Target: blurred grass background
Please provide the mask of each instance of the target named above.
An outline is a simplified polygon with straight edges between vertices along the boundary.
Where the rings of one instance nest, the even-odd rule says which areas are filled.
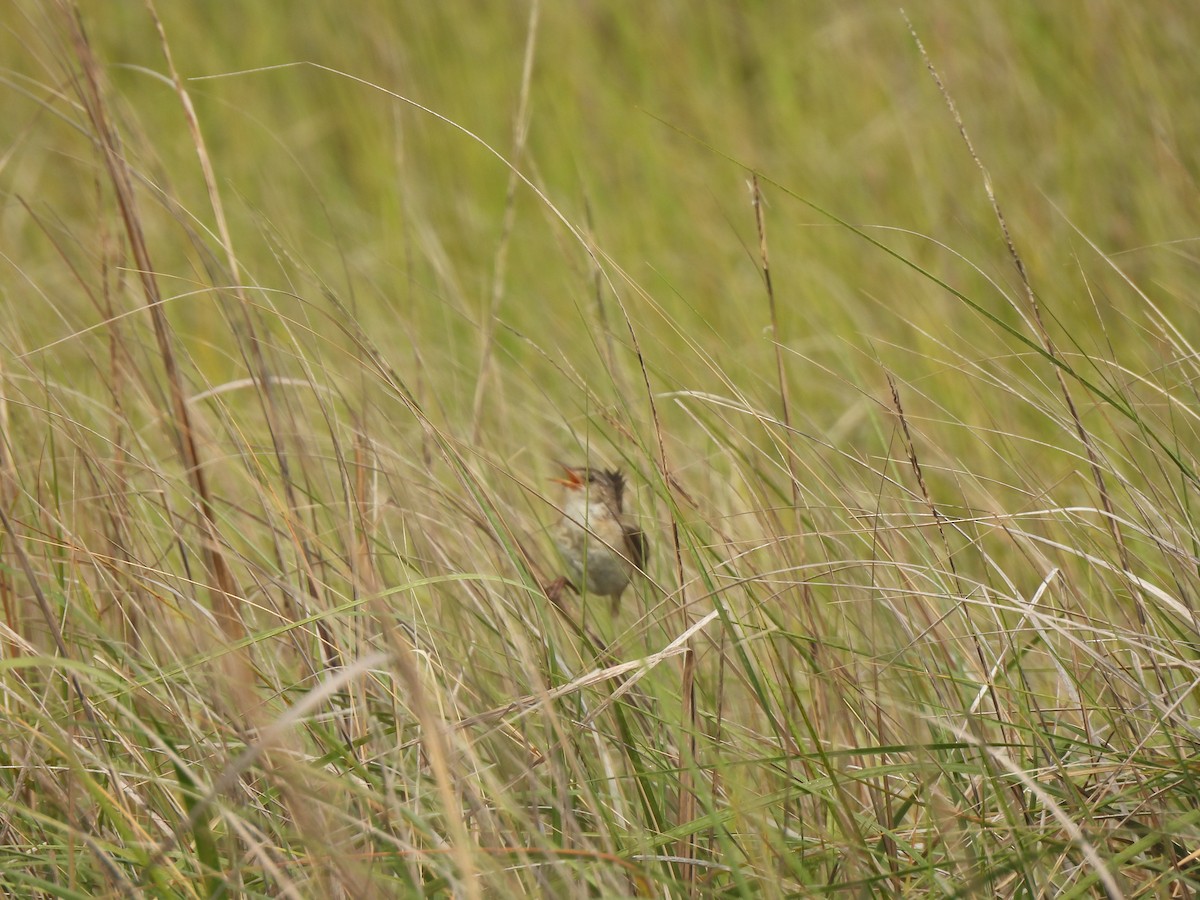
[[[338,4],[12,4],[4,15],[0,172],[3,321],[3,539],[4,871],[10,884],[47,897],[143,892],[155,895],[790,896],[804,893],[1190,896],[1197,886],[1196,684],[1196,276],[1200,16],[1183,3],[905,5],[979,155],[1046,325],[1044,337],[976,165],[899,8],[883,3],[354,3]],[[544,529],[555,518],[554,459],[624,465],[654,549],[648,579],[614,622],[584,599],[553,607],[537,590],[558,568]],[[179,374],[166,369],[133,253],[143,234]],[[131,171],[137,208],[122,211],[105,143]],[[750,175],[758,174],[772,295],[765,287]],[[199,122],[198,144],[163,53],[166,46]],[[201,158],[209,160],[230,237],[223,241]],[[84,109],[94,81],[115,140]],[[634,685],[614,694],[628,660],[646,661]],[[182,428],[171,389],[185,396],[191,424]],[[201,465],[180,449],[191,431]]]

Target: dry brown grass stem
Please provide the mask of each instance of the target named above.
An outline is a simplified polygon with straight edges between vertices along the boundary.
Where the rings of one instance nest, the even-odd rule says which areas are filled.
[[[495,335],[506,287],[508,253],[515,220],[517,191],[521,183],[517,170],[523,158],[530,122],[529,101],[540,13],[540,0],[534,0],[530,5],[522,67],[521,84],[512,124],[512,148],[500,237],[494,254],[490,298],[481,323],[481,354],[472,404],[472,416],[471,443],[476,444],[480,440],[484,407],[489,385],[495,349]]]
[[[307,592],[312,600],[319,604],[321,599],[318,580],[314,573],[319,561],[308,540],[301,518],[287,450],[282,441],[276,389],[251,312],[251,304],[244,288],[241,270],[214,170],[191,98],[176,67],[168,39],[153,0],[145,0],[158,35],[161,49],[186,121],[203,177],[229,273],[229,281],[237,305],[233,321],[240,321],[243,343],[249,355],[248,363],[277,463],[290,521],[288,531],[296,543]],[[326,665],[331,668],[339,664],[341,656],[324,622],[317,622],[317,628]],[[295,619],[300,614],[288,603],[291,614]]]
[[[1032,317],[1038,337],[1047,355],[1055,361],[1062,361],[1057,348],[1044,323],[1039,302],[1033,288],[1023,259],[1017,249],[994,189],[991,177],[977,152],[955,103],[909,19],[905,17],[910,33],[932,78],[943,98],[970,156],[981,174],[985,191],[1003,238],[1007,252],[1018,274]],[[1126,572],[1131,572],[1129,555],[1094,443],[1081,418],[1061,365],[1054,365],[1054,374],[1078,438],[1086,453],[1092,478],[1105,514],[1104,519]],[[1144,601],[1140,601],[1137,610],[1141,625],[1146,625]],[[1140,598],[1142,594],[1135,590],[1135,594]]]
[[[75,88],[88,117],[116,198],[152,324],[170,395],[172,419],[177,447],[201,514],[201,543],[207,571],[211,579],[208,585],[214,613],[227,637],[232,640],[243,638],[247,633],[236,606],[240,593],[222,547],[213,500],[207,484],[204,462],[198,447],[195,428],[173,346],[174,338],[162,305],[162,298],[142,226],[132,177],[115,127],[111,122],[104,95],[100,67],[86,34],[79,11],[64,0],[60,0],[60,8],[66,20],[82,74],[73,78]]]

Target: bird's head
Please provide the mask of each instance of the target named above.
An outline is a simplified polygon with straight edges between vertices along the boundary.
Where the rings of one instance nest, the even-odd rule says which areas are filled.
[[[625,479],[622,473],[616,469],[600,469],[587,466],[574,467],[559,463],[564,475],[553,480],[562,485],[569,491],[585,491],[606,502],[612,502],[618,510],[622,507]]]

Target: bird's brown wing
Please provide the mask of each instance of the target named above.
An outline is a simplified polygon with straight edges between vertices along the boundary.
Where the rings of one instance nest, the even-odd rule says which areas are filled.
[[[622,523],[625,548],[625,554],[639,571],[643,571],[648,551],[646,535],[639,527],[630,523]]]

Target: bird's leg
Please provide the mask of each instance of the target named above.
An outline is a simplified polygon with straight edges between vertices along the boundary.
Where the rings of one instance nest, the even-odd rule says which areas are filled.
[[[611,616],[614,620],[617,617],[619,610],[620,597],[623,592],[619,591],[611,597]]]
[[[578,594],[578,590],[572,582],[565,576],[561,576],[542,586],[545,595],[551,602],[557,606],[560,602],[563,590],[568,587]]]

